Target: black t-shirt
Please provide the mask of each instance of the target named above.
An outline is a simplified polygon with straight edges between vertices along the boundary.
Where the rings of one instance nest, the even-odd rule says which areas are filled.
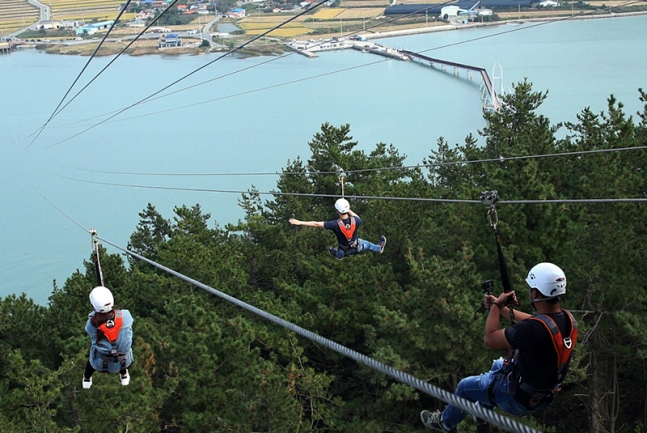
[[[339,245],[345,246],[349,245],[348,241],[346,237],[341,231],[338,224],[339,219],[335,220],[324,222],[324,229],[330,230],[334,232],[337,238]],[[354,218],[356,226],[351,241],[355,241],[358,237],[359,226],[363,223],[360,217],[357,216],[353,217],[349,217],[340,221],[350,229],[351,218]]]
[[[537,390],[548,390],[556,385],[558,357],[553,344],[552,337],[545,325],[538,320],[527,319],[505,329],[505,337],[513,349],[519,349],[518,373],[523,382]],[[563,312],[546,315],[555,320],[564,338],[570,334],[570,321]]]

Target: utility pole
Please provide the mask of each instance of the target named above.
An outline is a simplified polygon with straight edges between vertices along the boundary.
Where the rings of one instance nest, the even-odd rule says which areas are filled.
[[[425,10],[426,20],[426,27],[428,27],[428,10]]]

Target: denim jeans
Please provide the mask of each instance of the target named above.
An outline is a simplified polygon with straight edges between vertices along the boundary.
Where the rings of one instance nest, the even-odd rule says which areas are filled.
[[[488,389],[495,379],[497,374],[503,366],[503,358],[499,358],[492,363],[491,371],[475,376],[471,376],[461,380],[455,392],[456,395],[470,401],[475,402],[489,409],[493,409],[490,400]],[[521,416],[527,414],[527,409],[522,405],[516,401],[512,395],[508,394],[508,381],[506,377],[502,377],[498,383],[494,392],[494,399],[497,407],[510,414],[516,416]],[[442,415],[442,421],[446,428],[449,430],[457,426],[467,415],[467,413],[456,407],[449,405],[444,411]]]
[[[337,258],[343,258],[345,254],[349,256],[360,253],[366,250],[378,253],[381,251],[380,246],[359,238],[358,241],[358,249],[351,248],[345,253],[342,249],[338,247],[337,254]]]

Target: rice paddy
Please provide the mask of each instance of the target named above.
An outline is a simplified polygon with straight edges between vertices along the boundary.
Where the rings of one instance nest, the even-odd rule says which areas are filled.
[[[311,18],[323,20],[336,18],[338,15],[345,11],[345,9],[341,8],[329,8],[331,9],[326,9],[320,10],[311,15]]]

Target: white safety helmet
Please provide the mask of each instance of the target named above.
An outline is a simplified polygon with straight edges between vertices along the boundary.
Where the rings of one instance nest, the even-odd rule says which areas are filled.
[[[336,201],[335,206],[337,212],[342,214],[346,213],[350,210],[350,206],[349,202],[345,199],[341,198]]]
[[[101,286],[96,286],[91,292],[89,296],[90,301],[95,311],[99,313],[106,313],[112,310],[114,302],[113,296],[110,290],[105,287]]]
[[[562,269],[552,263],[545,262],[535,265],[529,272],[526,281],[530,288],[535,288],[547,298],[553,298],[562,295],[566,293],[566,277]]]

